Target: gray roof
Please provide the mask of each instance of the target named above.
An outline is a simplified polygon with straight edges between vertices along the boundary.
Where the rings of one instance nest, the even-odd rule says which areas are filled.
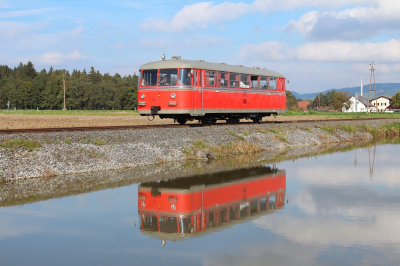
[[[368,104],[368,99],[367,99],[360,95],[358,95],[358,100],[362,103],[367,107],[373,107],[373,105],[369,103]],[[351,96],[354,97],[354,95]]]
[[[370,101],[376,100],[380,98],[385,98],[391,101],[391,97],[390,97],[383,95],[381,96],[380,96],[376,98],[370,99]]]
[[[241,66],[237,66],[229,65],[221,63],[211,63],[198,60],[199,61],[189,60],[165,60],[163,61],[158,61],[145,64],[141,66],[140,70],[162,69],[179,68],[203,69],[239,73],[257,75],[270,76],[282,78],[285,78],[285,76],[277,72],[264,69],[260,69]]]

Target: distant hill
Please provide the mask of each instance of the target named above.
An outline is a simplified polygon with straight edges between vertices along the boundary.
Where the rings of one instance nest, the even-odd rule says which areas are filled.
[[[383,95],[387,96],[391,96],[395,94],[400,91],[400,83],[376,83],[376,88],[378,97]],[[342,91],[350,93],[348,94],[350,95],[354,95],[357,91],[360,95],[360,86],[356,87],[351,87],[339,89],[331,89],[321,92],[325,94],[330,91],[336,90],[337,91]],[[296,98],[301,99],[313,99],[319,94],[317,93],[312,93],[300,94],[294,91],[291,91],[293,95],[295,95]],[[365,98],[369,98],[368,97],[369,84],[363,86],[363,94]],[[371,95],[371,97],[375,97],[372,94]]]

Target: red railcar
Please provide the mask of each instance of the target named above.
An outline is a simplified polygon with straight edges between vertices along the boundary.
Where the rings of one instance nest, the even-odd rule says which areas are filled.
[[[284,206],[286,182],[286,174],[284,170],[279,170],[268,167],[259,167],[255,168],[231,171],[216,175],[206,175],[152,183],[140,184],[138,191],[138,207],[142,232],[149,234],[164,240],[177,240],[200,235],[229,226],[236,223],[271,213]]]
[[[212,123],[218,120],[224,120],[228,122],[237,122],[242,118],[251,119],[255,122],[261,121],[263,117],[285,113],[286,107],[285,76],[276,72],[256,67],[252,68],[240,66],[234,66],[221,63],[210,63],[201,61],[180,60],[180,56],[172,60],[164,60],[143,65],[140,69],[140,77],[138,89],[138,112],[142,115],[157,115],[161,118],[173,118],[183,125],[188,120],[197,120],[208,123]]]

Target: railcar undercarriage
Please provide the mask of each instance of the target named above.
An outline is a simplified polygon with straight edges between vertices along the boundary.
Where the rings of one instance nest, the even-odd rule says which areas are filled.
[[[248,120],[250,119],[256,123],[260,122],[264,117],[268,117],[272,115],[275,116],[279,114],[276,112],[270,112],[266,113],[243,113],[227,114],[213,113],[209,113],[203,116],[192,116],[189,114],[159,114],[160,119],[173,119],[180,124],[184,124],[188,121],[192,121],[197,120],[201,123],[206,124],[211,124],[215,123],[219,120],[224,120],[230,124],[239,123],[240,119],[244,119]]]

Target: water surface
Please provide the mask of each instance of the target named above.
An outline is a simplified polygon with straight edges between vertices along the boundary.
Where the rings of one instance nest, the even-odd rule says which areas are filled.
[[[234,169],[211,173],[203,173],[180,179],[174,178],[116,187],[69,196],[65,196],[0,208],[0,265],[132,265],[140,263],[144,265],[180,265],[184,264],[197,265],[286,265],[290,264],[303,265],[355,265],[400,265],[400,183],[399,144],[386,144],[268,164]]]

